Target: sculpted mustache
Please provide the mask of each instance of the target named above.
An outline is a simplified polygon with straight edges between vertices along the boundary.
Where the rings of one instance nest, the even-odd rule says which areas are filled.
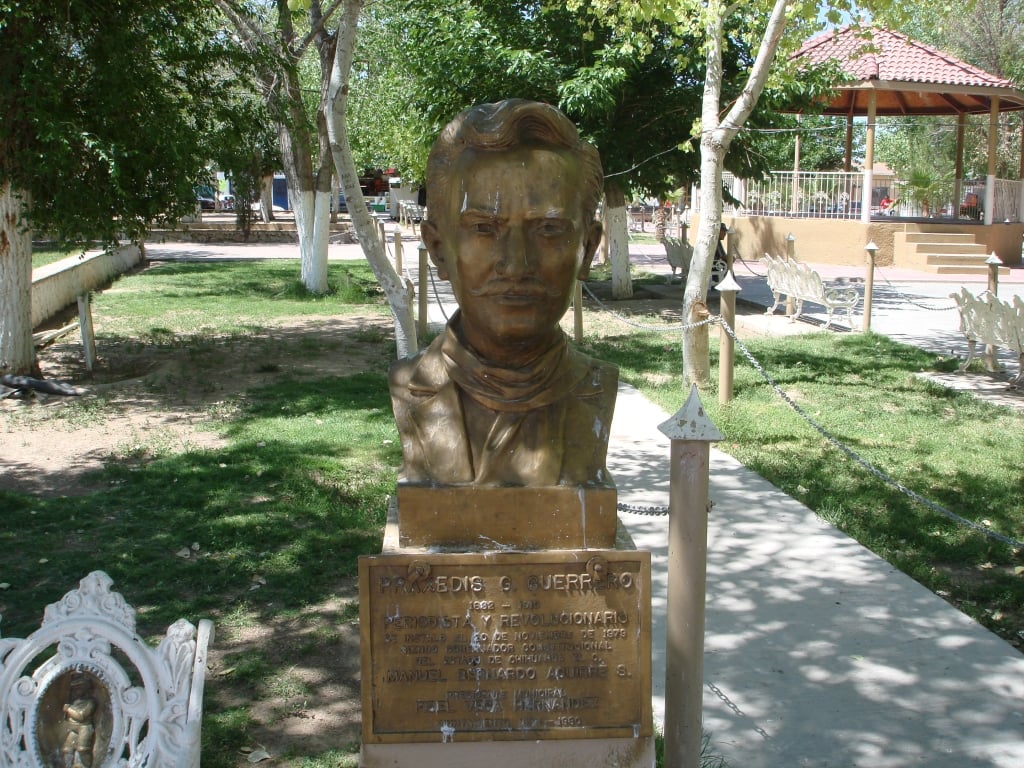
[[[542,281],[534,279],[512,281],[506,280],[491,280],[478,289],[472,289],[468,292],[474,297],[499,296],[506,296],[510,295],[554,298],[560,295],[558,291],[550,288]]]

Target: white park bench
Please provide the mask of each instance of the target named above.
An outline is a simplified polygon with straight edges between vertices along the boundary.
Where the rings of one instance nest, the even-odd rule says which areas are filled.
[[[684,238],[665,236],[662,241],[666,252],[666,257],[671,269],[671,275],[668,282],[673,283],[678,269],[681,281],[685,283],[693,256],[693,246]],[[728,263],[716,253],[712,266],[710,284],[712,288],[722,281],[728,271]]]
[[[671,270],[670,282],[674,279],[678,270],[684,283],[688,272],[693,253],[693,247],[686,239],[667,236],[663,239],[663,243]]]
[[[784,296],[794,301],[794,312],[790,318],[791,323],[795,321],[803,311],[803,302],[808,301],[825,306],[827,318],[824,328],[830,327],[836,310],[846,311],[848,325],[853,328],[853,312],[860,300],[860,295],[856,288],[849,286],[829,286],[824,284],[819,274],[804,264],[765,254],[765,261],[768,267],[767,282],[773,294],[774,305],[767,309],[766,314],[773,314],[775,310],[783,301]]]
[[[135,632],[135,612],[118,592],[111,592],[112,579],[102,571],[93,571],[59,601],[46,607],[41,627],[25,639],[0,638],[0,767],[22,768],[197,768],[200,764],[200,733],[207,650],[212,634],[212,623],[203,619],[197,628],[183,619],[174,622],[156,648],[151,647]]]
[[[959,309],[961,320],[961,331],[965,334],[968,344],[968,357],[960,367],[960,371],[965,371],[975,356],[977,343],[1005,348],[1017,355],[1018,369],[1017,375],[1011,379],[1011,387],[1018,387],[1024,380],[1024,304],[1019,297],[1015,296],[1012,304],[1003,301],[988,292],[977,298],[962,287],[960,293],[951,294]],[[989,361],[988,370],[995,370],[993,361]]]

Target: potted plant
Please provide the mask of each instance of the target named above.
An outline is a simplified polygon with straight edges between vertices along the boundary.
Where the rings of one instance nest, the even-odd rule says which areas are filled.
[[[947,193],[949,182],[947,175],[931,168],[913,167],[908,173],[904,184],[903,197],[920,209],[921,213],[924,217],[930,217],[932,208],[935,204],[940,202]]]

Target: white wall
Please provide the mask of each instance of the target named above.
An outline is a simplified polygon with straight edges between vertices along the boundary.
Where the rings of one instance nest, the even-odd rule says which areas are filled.
[[[118,275],[126,272],[142,260],[142,250],[136,245],[125,245],[109,251],[88,253],[82,257],[72,256],[34,270],[32,275],[31,320],[33,329],[76,301],[77,296],[104,286]]]

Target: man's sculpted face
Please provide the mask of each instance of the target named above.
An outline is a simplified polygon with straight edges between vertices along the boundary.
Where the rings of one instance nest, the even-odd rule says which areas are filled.
[[[506,151],[466,150],[452,169],[452,182],[447,200],[437,200],[433,206],[445,208],[423,226],[425,241],[442,279],[449,279],[462,312],[462,327],[467,341],[483,358],[500,361],[516,350],[544,349],[559,332],[558,323],[570,304],[575,277],[585,278],[600,238],[600,223],[583,220],[579,163],[570,152],[536,147],[522,147]]]

